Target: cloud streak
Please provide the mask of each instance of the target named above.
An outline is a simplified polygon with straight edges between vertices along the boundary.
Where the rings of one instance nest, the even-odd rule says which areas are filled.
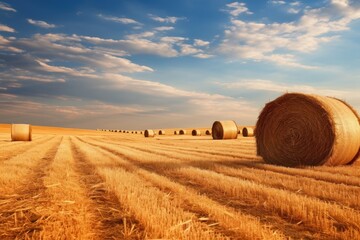
[[[0,2],[0,9],[7,11],[18,12],[8,4],[4,2]]]
[[[47,29],[58,27],[54,24],[50,24],[44,21],[39,20],[27,19],[28,23],[29,23],[35,26]]]

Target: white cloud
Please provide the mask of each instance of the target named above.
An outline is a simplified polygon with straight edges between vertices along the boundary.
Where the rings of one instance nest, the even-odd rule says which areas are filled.
[[[0,24],[0,31],[7,32],[14,32],[16,31],[12,28],[5,25]]]
[[[7,11],[10,11],[15,12],[17,11],[8,4],[3,2],[0,2],[0,9]]]
[[[286,2],[282,0],[274,0],[270,1],[270,3],[279,5],[283,5],[287,3]]]
[[[194,57],[204,59],[210,58],[215,56],[214,55],[202,53],[197,53],[199,54],[195,54]]]
[[[260,79],[249,79],[247,80],[242,80],[237,82],[223,83],[218,83],[216,84],[229,89],[245,89],[265,91],[284,93],[287,92],[298,92],[316,94],[332,96],[337,97],[346,97],[349,93],[348,91],[344,91],[332,89],[326,89],[312,86],[308,85],[292,85],[281,83],[277,83],[273,81]]]
[[[102,19],[115,22],[125,24],[135,24],[140,25],[142,24],[133,19],[128,18],[124,18],[109,16],[105,16],[101,14],[97,15]]]
[[[173,28],[175,27],[165,26],[160,26],[162,27],[158,27],[154,28],[154,30],[159,31],[167,31],[175,29]]]
[[[334,1],[322,8],[306,10],[302,16],[297,21],[281,23],[267,23],[251,21],[244,21],[231,18],[229,27],[225,31],[225,37],[220,44],[218,50],[220,53],[225,54],[233,58],[244,59],[248,59],[258,61],[269,61],[281,65],[311,69],[316,69],[316,66],[298,63],[295,52],[305,53],[309,53],[317,50],[322,44],[338,39],[340,32],[349,29],[348,25],[353,21],[360,18],[360,8],[349,4],[346,0],[332,0]],[[299,2],[293,2],[293,5],[299,5]]]
[[[209,46],[210,42],[199,39],[194,39],[194,46],[202,47],[206,47]]]
[[[236,17],[243,13],[249,14],[253,14],[254,13],[250,12],[248,8],[247,8],[245,3],[235,2],[225,5],[229,8],[228,12],[233,16]]]
[[[38,20],[28,19],[27,18],[28,23],[30,23],[31,24],[39,27],[48,29],[49,28],[53,28],[57,27],[56,25],[47,23],[48,22]]]
[[[173,24],[180,20],[183,20],[187,18],[183,17],[173,17],[175,16],[160,17],[155,15],[149,14],[149,16],[152,20],[163,23],[171,23]]]

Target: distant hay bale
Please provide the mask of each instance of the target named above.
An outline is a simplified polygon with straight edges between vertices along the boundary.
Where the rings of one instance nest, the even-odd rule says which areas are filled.
[[[219,140],[220,139],[236,139],[238,135],[238,128],[235,122],[236,121],[216,121],[213,123],[212,130],[212,135],[213,139]]]
[[[239,129],[238,127],[238,135],[241,135],[243,130],[244,129]]]
[[[180,134],[178,130],[175,130],[174,133],[174,135],[179,135]]]
[[[136,132],[135,130],[135,134],[138,134],[137,130]]]
[[[165,130],[159,130],[159,135],[165,135]]]
[[[359,156],[360,136],[359,114],[346,103],[335,98],[297,93],[288,93],[281,96],[273,101],[266,104],[259,117],[256,126],[255,131],[257,150],[257,154],[263,157],[264,161],[268,163],[287,166],[316,165],[322,165],[335,166],[349,163],[353,161]]]
[[[212,134],[210,130],[206,130],[205,134],[207,135],[211,135]]]
[[[143,132],[143,131],[141,131],[140,133],[142,136]]]
[[[32,141],[32,128],[30,124],[12,124],[11,127],[11,137],[12,141]]]
[[[144,135],[146,138],[150,137],[154,137],[155,135],[155,134],[154,130],[153,130],[148,129],[144,131]]]
[[[192,136],[201,136],[201,132],[202,131],[196,129],[192,130]]]
[[[254,127],[244,127],[242,130],[242,135],[245,137],[253,137],[255,132],[254,129]]]
[[[179,133],[181,135],[185,135],[186,134],[186,130],[180,130]]]

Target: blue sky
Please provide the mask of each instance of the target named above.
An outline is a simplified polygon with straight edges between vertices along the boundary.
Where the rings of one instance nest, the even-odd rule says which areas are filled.
[[[279,0],[257,1],[190,0],[178,1],[155,0],[79,1],[26,1],[0,1],[0,123],[26,122],[38,125],[95,128],[139,129],[148,128],[210,126],[214,120],[233,119],[239,124],[255,124],[259,112],[265,103],[286,92],[305,92],[337,97],[347,101],[360,111],[360,2],[347,0],[301,1],[285,1]]]

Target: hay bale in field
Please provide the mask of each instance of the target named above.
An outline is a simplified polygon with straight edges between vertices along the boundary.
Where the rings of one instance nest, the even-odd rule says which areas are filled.
[[[192,130],[192,136],[201,136],[201,132],[202,131],[196,129]]]
[[[180,130],[179,133],[181,135],[186,135],[186,130]]]
[[[165,135],[165,130],[159,130],[159,135]]]
[[[287,93],[271,102],[267,103],[260,115],[257,122],[255,131],[257,150],[257,154],[263,157],[266,163],[289,166],[312,165],[324,165],[335,166],[350,163],[359,155],[360,137],[359,115],[349,105],[342,101],[334,98],[315,95],[296,93]]]
[[[11,137],[12,141],[32,141],[32,128],[30,124],[12,124],[11,127]]]
[[[243,137],[254,137],[255,129],[254,127],[245,127],[242,129],[242,133]]]
[[[180,134],[178,130],[175,130],[174,133],[174,135],[179,135]]]
[[[154,130],[153,130],[148,129],[144,131],[144,135],[146,138],[150,137],[154,137],[155,135],[155,134]]]
[[[205,134],[207,135],[211,135],[212,134],[210,130],[206,130]]]
[[[236,121],[229,120],[231,121],[216,121],[213,123],[212,130],[212,135],[213,139],[217,140],[224,139],[236,139],[238,135],[238,128],[235,122]]]

